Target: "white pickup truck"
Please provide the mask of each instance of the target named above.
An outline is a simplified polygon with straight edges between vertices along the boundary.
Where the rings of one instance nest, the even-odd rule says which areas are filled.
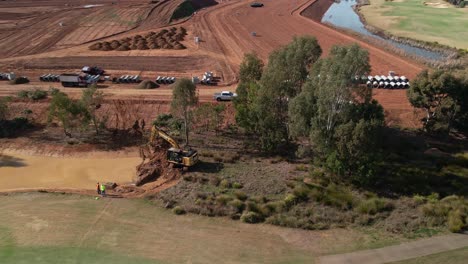
[[[220,93],[215,93],[213,97],[216,101],[230,101],[234,99],[237,95],[238,94],[227,91],[223,91]]]

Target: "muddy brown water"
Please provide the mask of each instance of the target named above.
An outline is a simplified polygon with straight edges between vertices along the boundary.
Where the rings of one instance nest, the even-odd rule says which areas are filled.
[[[36,156],[13,153],[2,153],[5,155],[0,158],[0,191],[5,191],[23,189],[54,188],[91,189],[95,188],[97,182],[108,182],[131,183],[135,175],[135,167],[142,161],[139,157],[96,158],[60,157]]]

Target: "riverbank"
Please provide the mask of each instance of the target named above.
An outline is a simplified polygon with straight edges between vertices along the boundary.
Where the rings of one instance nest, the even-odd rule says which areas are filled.
[[[317,0],[310,3],[300,14],[305,17],[318,22],[329,27],[347,34],[376,46],[378,46],[386,50],[405,58],[410,58],[415,61],[425,64],[431,67],[436,67],[449,62],[453,64],[453,57],[457,56],[457,52],[444,49],[427,49],[419,45],[411,45],[412,43],[402,41],[383,35],[375,34],[367,29],[354,8],[359,5],[355,0],[343,2],[335,2],[328,0]]]

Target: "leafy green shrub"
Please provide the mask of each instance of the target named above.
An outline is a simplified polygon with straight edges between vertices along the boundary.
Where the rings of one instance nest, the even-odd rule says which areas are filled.
[[[247,194],[243,193],[245,192],[239,191],[237,191],[233,194],[237,197],[236,198],[242,201],[244,201],[248,198]]]
[[[229,202],[230,207],[231,206],[239,212],[239,213],[243,211],[245,207],[245,205],[242,201],[238,199],[235,199]]]
[[[14,79],[9,82],[11,85],[24,84],[29,83],[29,79],[25,77],[18,77]]]
[[[424,215],[434,217],[443,217],[447,216],[450,210],[450,208],[442,204],[436,203],[438,204],[430,203],[425,205],[422,208]]]
[[[221,205],[225,205],[234,198],[230,197],[232,196],[226,195],[220,195],[216,197],[216,202]]]
[[[255,212],[249,211],[245,211],[241,216],[240,220],[243,222],[248,223],[258,223],[263,221],[264,219],[261,215]]]
[[[438,193],[432,193],[428,196],[427,197],[427,201],[433,203],[437,202],[439,199],[440,198]]]
[[[153,122],[154,125],[162,127],[165,127],[169,126],[169,121],[174,118],[173,117],[171,114],[162,114],[158,115],[156,120],[154,121]]]
[[[237,182],[235,182],[232,184],[232,188],[237,189],[241,189],[243,187],[241,183]]]
[[[307,187],[303,185],[298,185],[293,189],[293,193],[299,200],[303,200],[304,201],[308,200],[308,196],[310,192],[310,189]]]
[[[221,188],[225,188],[226,189],[231,187],[231,184],[229,180],[228,179],[225,179],[221,180],[221,181],[219,185]]]
[[[336,186],[338,185],[329,185],[323,193],[323,198],[322,196],[323,202],[327,205],[332,206],[344,209],[348,209],[352,208],[355,202],[355,199],[353,194],[347,188]]]
[[[186,212],[182,207],[178,206],[177,206],[173,208],[172,211],[174,214],[179,215],[185,214]]]
[[[17,94],[18,97],[24,99],[28,98],[29,96],[29,91],[25,90],[20,90]]]
[[[294,205],[298,202],[298,197],[295,195],[291,193],[289,193],[289,195],[288,193],[284,199],[284,203],[286,207],[290,207]]]
[[[47,98],[47,94],[48,95],[46,91],[38,89],[35,89],[29,93],[29,98],[33,100],[39,100]]]
[[[285,206],[284,202],[282,201],[275,201],[273,202],[269,202],[264,204],[259,207],[259,209],[262,215],[263,215],[266,217],[273,215],[282,211]]]
[[[256,202],[252,201],[248,201],[245,203],[246,207],[245,210],[248,211],[256,212],[257,213],[261,214],[261,212],[260,208],[257,204]]]
[[[47,98],[47,92],[39,89],[37,89],[30,91],[26,90],[22,90],[17,93],[17,96],[20,98],[26,99],[27,98],[34,100],[34,101],[43,99]]]
[[[448,215],[448,226],[450,231],[456,233],[456,232],[460,232],[464,227],[465,225],[463,220],[464,216],[462,214],[459,210],[452,210],[454,211],[450,211]]]
[[[381,212],[393,209],[393,205],[385,200],[386,199],[378,198],[370,198],[370,199],[362,201],[357,207],[358,212],[365,214],[368,214],[373,215],[379,212]]]
[[[421,195],[415,195],[414,194],[413,199],[417,204],[424,204],[426,201],[426,197],[425,197]]]

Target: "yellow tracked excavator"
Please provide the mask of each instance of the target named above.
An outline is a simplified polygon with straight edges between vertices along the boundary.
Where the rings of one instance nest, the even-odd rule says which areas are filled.
[[[177,142],[170,136],[165,132],[156,126],[154,124],[151,129],[151,133],[149,143],[150,145],[154,145],[154,141],[158,136],[168,142],[172,146],[167,151],[167,161],[177,166],[190,167],[194,165],[198,162],[198,151],[191,149],[185,150],[181,149]]]

